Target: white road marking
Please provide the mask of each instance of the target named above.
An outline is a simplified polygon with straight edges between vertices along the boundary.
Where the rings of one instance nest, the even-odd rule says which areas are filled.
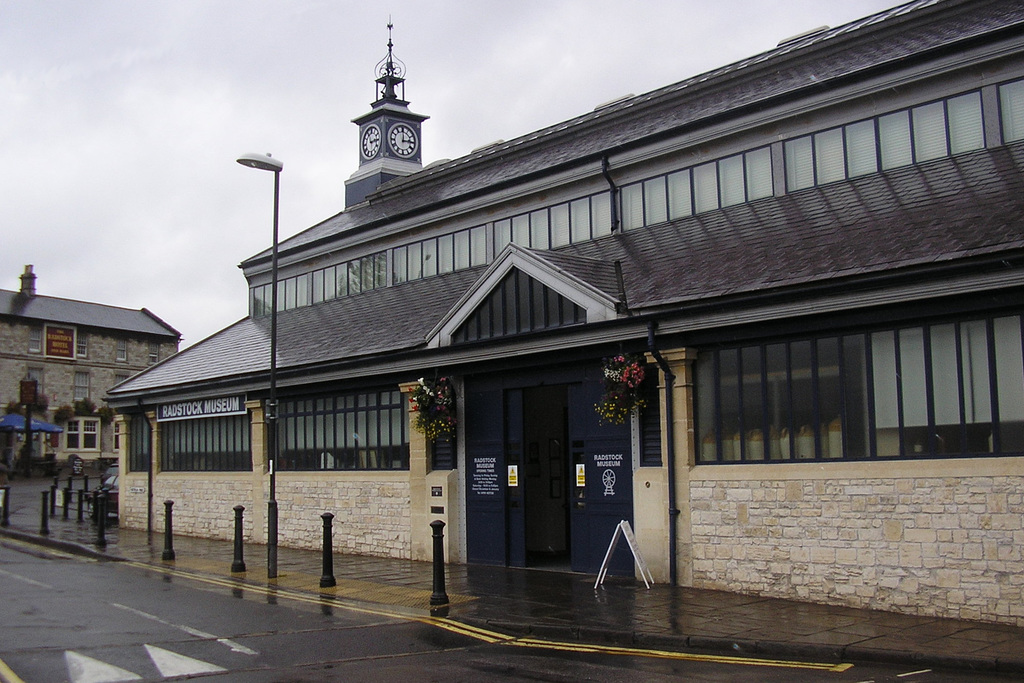
[[[226,638],[222,638],[218,637],[214,634],[209,633],[184,625],[175,624],[168,622],[157,616],[117,603],[110,603],[115,607],[179,630],[196,637],[213,640],[228,647],[234,652],[249,655],[257,655],[258,652]]]
[[[902,678],[919,675],[927,673],[931,673],[931,669],[925,669],[927,670],[922,670],[898,674],[897,675],[898,678]]]
[[[35,586],[53,590],[54,587],[48,584],[34,580],[6,570],[0,570],[0,575],[6,576],[29,584]]]
[[[145,647],[153,663],[164,677],[169,678],[180,676],[187,676],[206,673],[213,673],[227,671],[225,668],[200,660],[192,658],[158,647],[146,644]]]
[[[143,680],[141,676],[129,671],[72,651],[65,651],[65,658],[69,676],[71,683],[122,683],[130,681]]]

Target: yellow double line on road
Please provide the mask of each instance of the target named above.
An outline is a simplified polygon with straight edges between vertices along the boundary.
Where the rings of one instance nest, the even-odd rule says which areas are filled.
[[[138,562],[125,562],[124,564],[149,571],[156,571],[183,578],[232,589],[245,589],[258,593],[306,603],[343,609],[353,612],[427,624],[486,643],[540,649],[582,653],[652,658],[670,660],[752,666],[804,669],[842,673],[854,665],[846,663],[840,664],[719,655],[684,653],[663,650],[562,642],[512,636],[455,621],[447,618],[425,616],[356,604],[338,598],[311,595],[299,592],[181,571],[170,567],[164,567]]]

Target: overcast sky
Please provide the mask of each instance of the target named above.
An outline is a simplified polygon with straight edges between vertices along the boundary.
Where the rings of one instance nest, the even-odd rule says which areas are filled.
[[[358,166],[356,117],[368,111],[375,96],[375,66],[385,55],[390,17],[396,56],[406,64],[406,96],[413,111],[430,116],[423,129],[423,162],[459,157],[488,142],[513,138],[584,113],[621,95],[643,93],[774,47],[781,39],[824,25],[835,26],[899,4],[896,0],[502,0],[355,2],[348,0],[0,0],[0,289],[16,290],[25,264],[35,265],[38,293],[138,309],[145,306],[183,334],[182,349],[247,315],[247,288],[238,263],[270,246],[273,176],[234,163],[244,152],[270,152],[283,161],[280,228],[282,240],[343,210],[345,181]]]

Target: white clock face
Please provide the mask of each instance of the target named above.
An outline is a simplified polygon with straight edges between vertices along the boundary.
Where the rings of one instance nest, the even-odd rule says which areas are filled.
[[[389,143],[393,152],[400,157],[407,158],[413,156],[416,152],[418,143],[415,131],[409,126],[405,124],[396,124],[389,129]]]
[[[368,159],[374,157],[379,151],[381,143],[381,131],[379,127],[375,125],[370,125],[365,129],[362,137],[361,148],[362,155]]]

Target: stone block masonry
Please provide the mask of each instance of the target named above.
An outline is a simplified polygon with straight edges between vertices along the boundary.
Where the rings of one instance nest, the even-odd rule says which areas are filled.
[[[694,586],[915,614],[1024,625],[1024,477],[1014,474],[937,476],[845,477],[838,472],[836,478],[796,480],[758,478],[690,480]],[[918,463],[919,471],[951,469],[944,464]]]
[[[322,547],[323,534],[322,512],[335,514],[333,524],[333,547],[336,552],[408,559],[410,555],[410,490],[406,472],[399,475],[367,472],[334,476],[299,474],[277,474],[277,494],[279,517],[279,543],[283,546],[317,550]],[[175,535],[231,540],[234,533],[234,505],[244,505],[243,535],[247,543],[266,543],[266,512],[269,494],[267,477],[259,478],[254,491],[252,474],[247,473],[161,473],[154,478],[154,532],[163,532],[165,500],[173,500],[173,523]],[[127,528],[146,529],[145,475],[128,475],[122,484],[121,503],[121,524]]]

